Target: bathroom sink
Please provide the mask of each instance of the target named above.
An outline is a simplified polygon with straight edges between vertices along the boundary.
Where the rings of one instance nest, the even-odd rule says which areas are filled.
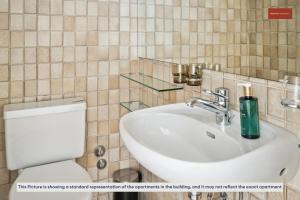
[[[266,122],[260,122],[261,126],[261,138],[252,140],[243,138],[240,134],[239,112],[232,112],[235,115],[230,126],[224,127],[217,125],[215,121],[215,114],[206,110],[196,107],[192,108],[187,106],[183,103],[179,103],[140,110],[130,113],[122,117],[120,121],[120,133],[125,145],[138,162],[154,174],[166,181],[171,182],[191,183],[212,182],[275,182],[288,181],[296,174],[300,159],[300,150],[298,147],[299,141],[296,136],[284,129]]]

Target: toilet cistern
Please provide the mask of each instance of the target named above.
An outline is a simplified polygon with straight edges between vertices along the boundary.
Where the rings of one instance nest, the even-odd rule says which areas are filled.
[[[74,161],[73,159],[83,156],[85,149],[86,115],[86,102],[81,98],[71,98],[66,99],[4,105],[5,135],[7,166],[8,170],[19,170],[18,177],[12,185],[10,190],[9,197],[10,200],[53,200],[90,200],[92,195],[88,192],[84,193],[54,193],[56,192],[42,193],[37,192],[33,193],[29,192],[24,193],[16,191],[17,183],[60,182],[91,182],[91,179],[87,171]]]

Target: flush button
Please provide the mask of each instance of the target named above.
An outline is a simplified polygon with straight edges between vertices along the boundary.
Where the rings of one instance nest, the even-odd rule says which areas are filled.
[[[106,150],[104,146],[100,145],[99,145],[95,148],[94,153],[97,157],[101,157],[104,156]]]
[[[107,161],[104,159],[100,159],[97,163],[97,168],[100,169],[104,169],[107,165]]]

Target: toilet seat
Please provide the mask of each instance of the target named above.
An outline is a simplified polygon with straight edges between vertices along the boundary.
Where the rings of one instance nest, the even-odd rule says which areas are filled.
[[[52,192],[17,192],[16,187],[17,183],[22,182],[32,182],[30,183],[39,182],[43,182],[47,183],[56,182],[61,182],[65,183],[72,182],[83,183],[92,182],[90,177],[86,170],[73,161],[68,159],[68,161],[64,161],[32,167],[24,169],[21,174],[17,177],[10,190],[9,199],[12,200],[58,200],[89,200],[92,198],[92,194],[88,192],[78,192],[74,193],[68,192],[62,192],[56,193]]]

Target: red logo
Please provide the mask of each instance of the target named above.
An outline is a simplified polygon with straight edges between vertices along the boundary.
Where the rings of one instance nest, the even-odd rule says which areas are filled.
[[[268,11],[268,18],[271,19],[292,19],[292,8],[269,8]]]

